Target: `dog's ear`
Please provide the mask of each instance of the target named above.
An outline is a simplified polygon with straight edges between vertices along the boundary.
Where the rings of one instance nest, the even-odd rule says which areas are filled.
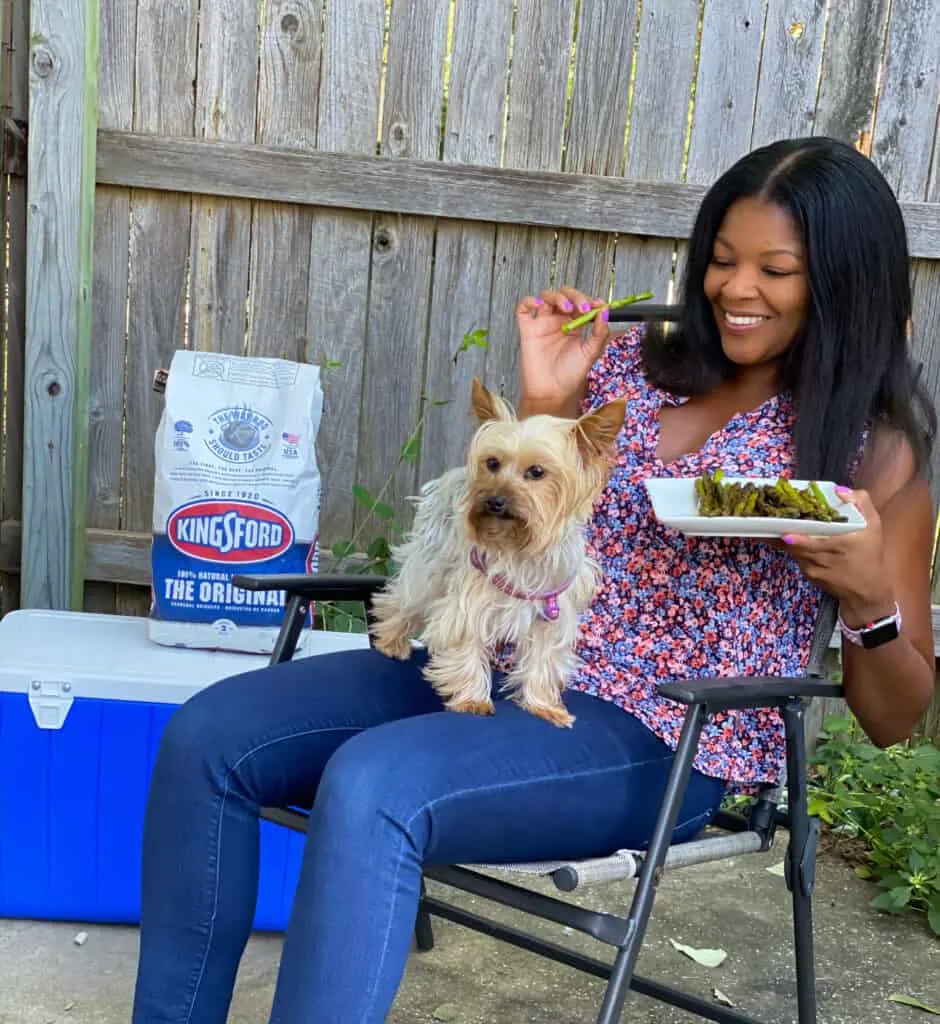
[[[617,436],[623,426],[626,413],[626,400],[621,398],[610,402],[590,413],[586,414],[576,421],[574,429],[579,450],[584,458],[612,457]]]
[[[512,409],[504,400],[488,391],[478,378],[474,376],[472,384],[472,404],[475,415],[481,423],[493,420],[510,421],[515,418]]]

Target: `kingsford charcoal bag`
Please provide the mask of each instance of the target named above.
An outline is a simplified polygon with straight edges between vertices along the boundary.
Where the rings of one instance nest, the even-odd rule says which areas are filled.
[[[149,629],[151,639],[161,644],[267,653],[272,650],[284,609],[285,593],[245,591],[231,584],[234,575],[316,572],[321,484],[315,448],[323,401],[318,367],[278,359],[241,357],[177,350],[172,360],[165,392],[165,405],[156,436],[152,558],[153,598]]]

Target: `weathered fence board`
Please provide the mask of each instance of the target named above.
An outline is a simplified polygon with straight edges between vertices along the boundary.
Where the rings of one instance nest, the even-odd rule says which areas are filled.
[[[88,526],[105,529],[119,529],[123,448],[126,323],[130,211],[130,189],[111,187],[99,189],[96,195],[92,306],[92,336],[89,408],[89,462],[87,508]],[[137,6],[104,4],[100,13],[100,56],[98,72],[99,124],[102,128],[127,131],[133,128]],[[84,606],[91,611],[115,611],[116,588],[112,585],[90,582],[85,585]]]
[[[752,147],[758,147],[780,138],[809,136],[813,132],[821,58],[825,31],[826,0],[769,0],[764,31],[764,41],[755,107]]]
[[[760,66],[765,0],[712,0],[705,6],[686,181],[707,186],[751,148],[752,120]]]
[[[2,331],[0,335],[0,387],[0,522],[4,520],[6,497],[6,464],[12,460],[6,450],[5,433],[2,429],[7,421],[10,402],[6,385],[9,344]],[[1,0],[0,5],[0,102],[5,106],[10,106],[11,32],[13,13],[11,0]],[[0,618],[15,605],[12,600],[13,579],[0,571]],[[0,199],[0,221],[5,231],[9,216],[7,190],[3,189]],[[9,260],[5,259],[0,267],[0,285],[6,294]],[[20,461],[19,453],[14,457],[16,462]]]
[[[503,162],[510,167],[560,171],[567,104],[567,87],[575,12],[575,0],[520,0],[516,16]],[[555,248],[554,230],[501,226],[497,230],[492,289],[489,314],[490,343],[486,356],[486,377],[489,387],[514,399],[517,393],[518,369],[518,347],[514,310],[521,296],[551,286]]]
[[[455,358],[465,333],[488,328],[496,233],[495,225],[441,219],[437,229],[425,375],[425,420],[418,464],[420,481],[429,479],[462,461],[471,422],[471,378],[485,375],[485,349],[476,345]],[[444,162],[498,167],[501,157],[506,90],[512,29],[512,9],[502,0],[478,0],[473,4],[458,4],[454,17],[449,85],[443,143]]]
[[[938,111],[938,90],[940,86],[940,5],[932,0],[905,0],[904,4],[892,3],[884,65],[884,78],[878,104],[873,149],[873,156],[900,199],[923,200],[926,196]]]
[[[565,172],[593,175],[616,176],[622,169],[630,79],[635,40],[637,0],[613,6],[603,0],[582,0],[576,47],[576,61],[572,86],[564,165]],[[611,235],[560,229],[557,240],[555,277],[557,282],[567,282],[582,288],[594,297],[609,297],[617,240]]]
[[[26,278],[27,259],[26,250],[26,182],[23,177],[10,177],[4,209],[9,242],[8,256],[1,270],[7,297],[5,313],[3,410],[4,420],[2,478],[0,482],[0,506],[2,518],[21,519],[23,448]],[[2,89],[10,116],[21,124],[26,122],[28,97],[28,9],[23,3],[7,0],[3,6],[5,20],[2,39],[10,46],[4,56]],[[19,577],[0,572],[0,616],[19,606]]]
[[[193,348],[242,355],[245,344],[251,213],[244,205],[197,196],[193,208],[191,256],[191,336]],[[258,72],[258,13],[256,5],[242,2],[213,2],[199,6],[198,76],[196,80],[195,137],[254,143]]]
[[[259,203],[252,210],[246,354],[302,360],[306,357],[307,312],[312,212],[292,205]],[[314,149],[317,142],[318,91],[321,63],[321,2],[313,0],[277,0],[266,5],[261,30],[261,50],[256,139],[261,144],[289,148]]]
[[[368,319],[372,232],[372,214],[322,212],[316,215],[312,232],[308,298],[307,359],[311,361],[329,360],[332,367],[323,374],[324,402],[329,414],[324,416],[318,447],[324,486],[320,536],[335,541],[347,535],[353,519],[352,489],[357,473],[365,341]],[[324,42],[318,117],[318,147],[327,153],[374,154],[378,132],[385,7],[383,0],[328,0],[325,9],[327,32]]]
[[[396,508],[416,489],[415,460],[399,459],[399,453],[418,421],[423,384],[435,226],[428,221],[404,216],[376,218],[373,235],[369,315],[365,339],[366,353],[363,385],[357,482]],[[384,94],[381,154],[389,158],[439,159],[441,117],[449,6],[449,0],[398,0],[392,5],[388,44],[388,66]],[[409,373],[395,372],[398,367],[409,367]]]
[[[28,249],[25,373],[23,517],[32,526],[25,537],[20,596],[24,607],[80,607],[83,598],[85,502],[88,456],[88,399],[91,328],[92,251],[95,195],[94,150],[97,115],[98,0],[33,0],[30,17],[30,116],[27,239]]]
[[[686,181],[707,187],[751,148],[753,113],[762,48],[765,3],[761,0],[712,0],[706,6],[703,18]],[[677,242],[675,281],[680,286],[685,272],[688,245],[684,238]],[[728,74],[727,68],[735,68],[735,74]]]
[[[688,236],[705,187],[700,185],[626,180],[620,178],[402,160],[394,161],[324,152],[302,153],[272,148],[108,132],[99,135],[98,184],[122,185],[351,209],[414,214],[508,224],[549,225],[576,230],[668,238]],[[926,259],[940,259],[940,213],[934,203],[902,202],[912,253]]]
[[[643,0],[638,55],[624,175],[629,179],[660,182],[680,182],[682,178],[697,48],[700,7],[698,0]],[[669,240],[620,240],[617,247],[614,290],[620,296],[648,289],[653,291],[658,302],[668,301],[673,272],[676,238],[689,233],[675,232]]]
[[[132,194],[129,281],[128,333],[125,393],[128,413],[126,417],[121,525],[125,530],[144,531],[151,528],[154,467],[154,435],[163,403],[150,387],[155,368],[169,365],[174,350],[186,347],[192,200],[189,195],[166,196],[136,189]],[[194,98],[192,84],[196,75],[198,0],[155,0],[138,5],[136,83],[134,121],[135,131],[171,136],[193,134]],[[147,609],[147,596],[119,587],[117,609],[128,614]]]
[[[857,145],[864,152],[868,151],[888,12],[891,0],[840,0],[838,6],[830,5],[814,124],[814,134],[835,137]]]

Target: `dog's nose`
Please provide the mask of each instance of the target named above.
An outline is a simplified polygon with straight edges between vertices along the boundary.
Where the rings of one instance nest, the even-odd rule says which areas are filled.
[[[484,507],[487,513],[498,515],[505,513],[507,509],[507,502],[505,498],[500,496],[488,496],[484,502]]]

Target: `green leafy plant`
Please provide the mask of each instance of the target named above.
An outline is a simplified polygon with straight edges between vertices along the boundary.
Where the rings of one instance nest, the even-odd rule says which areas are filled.
[[[460,344],[454,353],[453,360],[455,365],[461,356],[473,347],[478,347],[484,349],[488,349],[488,337],[489,333],[488,329],[482,328],[477,328],[465,333]]]
[[[872,907],[891,913],[913,912],[925,914],[930,929],[940,937],[940,748],[926,739],[879,749],[866,740],[853,718],[835,715],[826,721],[821,744],[813,758],[809,812],[823,821],[835,839],[852,845],[857,874],[874,882],[882,891],[872,899]]]
[[[430,408],[448,405],[448,401],[422,395],[417,419],[409,435],[401,446],[398,457],[376,494],[360,484],[352,486],[352,496],[365,513],[350,537],[336,542],[329,548],[334,560],[332,571],[390,576],[396,569],[392,556],[392,544],[405,533],[405,527],[398,519],[396,510],[384,500],[402,465],[416,462],[420,456],[423,431]],[[360,604],[356,602],[321,602],[316,605],[317,628],[351,632],[364,633],[367,627]],[[455,365],[462,355],[472,348],[488,348],[488,329],[475,328],[465,333],[453,357]],[[320,365],[324,369],[334,368],[342,364],[324,358]]]

